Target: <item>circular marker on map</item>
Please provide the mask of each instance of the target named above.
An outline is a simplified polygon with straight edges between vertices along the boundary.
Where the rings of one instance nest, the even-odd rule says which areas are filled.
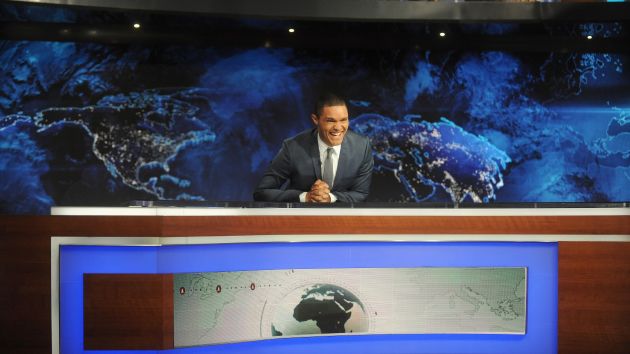
[[[186,293],[186,289],[184,287],[180,287],[179,292],[180,295],[184,295]]]
[[[255,290],[256,286],[255,283],[252,282],[250,285],[250,288],[252,291]]]
[[[222,285],[217,285],[216,288],[216,292],[219,293],[220,293],[222,289],[221,286]]]

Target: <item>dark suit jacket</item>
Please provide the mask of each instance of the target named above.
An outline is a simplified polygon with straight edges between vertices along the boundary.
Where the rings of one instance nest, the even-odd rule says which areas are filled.
[[[254,200],[258,201],[281,202],[299,202],[299,195],[303,192],[308,192],[315,181],[322,178],[321,173],[321,165],[317,140],[317,129],[311,129],[284,141],[281,149],[265,173],[254,192]],[[366,199],[369,191],[372,176],[373,160],[371,146],[368,138],[348,130],[342,142],[336,175],[331,192],[335,195],[340,202],[359,202]]]

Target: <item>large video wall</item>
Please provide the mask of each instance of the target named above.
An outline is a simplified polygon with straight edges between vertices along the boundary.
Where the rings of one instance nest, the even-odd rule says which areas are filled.
[[[44,41],[4,39],[0,41],[0,201],[0,213],[25,214],[47,214],[52,205],[110,205],[135,200],[252,201],[252,191],[284,139],[312,127],[309,118],[314,97],[320,89],[331,88],[347,96],[352,129],[371,138],[375,164],[370,202],[617,202],[630,200],[630,93],[629,54],[623,53],[568,51],[522,51],[411,47],[393,48],[327,47],[323,39],[320,46],[226,45],[219,46],[179,43],[100,43],[85,41]],[[628,30],[622,24],[575,24],[569,30],[578,35],[613,36]],[[461,26],[462,32],[507,35],[519,32],[519,24]],[[256,27],[257,23],[242,21],[243,26]],[[69,16],[57,10],[55,16]]]

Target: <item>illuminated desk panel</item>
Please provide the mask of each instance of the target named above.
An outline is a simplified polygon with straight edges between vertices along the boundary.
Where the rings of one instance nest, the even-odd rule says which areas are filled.
[[[629,268],[627,254],[630,237],[630,209],[623,208],[457,209],[312,209],[306,208],[261,210],[242,208],[213,209],[199,208],[107,208],[98,210],[93,208],[55,208],[49,229],[51,235],[66,236],[52,238],[53,334],[59,333],[54,325],[59,316],[54,314],[58,281],[55,275],[55,253],[60,244],[115,244],[119,243],[153,245],[247,243],[323,242],[416,242],[435,241],[449,242],[474,241],[559,242],[560,289],[559,314],[559,350],[563,353],[563,346],[575,350],[575,340],[581,340],[580,348],[601,347],[611,352],[628,342],[621,326],[619,335],[610,337],[615,341],[595,345],[593,339],[600,333],[608,331],[605,326],[626,323],[616,318],[630,312],[627,305],[621,304],[615,308],[617,314],[596,310],[616,297],[607,291],[599,291],[602,287],[613,286],[606,276],[611,269],[624,269]],[[575,317],[576,306],[584,309],[582,299],[602,298],[591,306],[588,322]],[[593,269],[586,280],[575,269]],[[624,284],[628,279],[621,277],[621,288],[616,288],[624,298]],[[596,295],[589,286],[592,282],[600,287]],[[576,329],[588,328],[592,332],[575,334]],[[59,343],[53,335],[53,348],[59,348]],[[334,225],[322,233],[322,225]],[[121,238],[121,236],[145,235],[142,237]],[[605,257],[607,261],[594,264],[601,257]],[[111,236],[104,239],[92,236]],[[110,216],[96,216],[101,212]]]
[[[433,353],[441,351],[464,353],[482,352],[487,353],[555,353],[557,346],[557,243],[373,242],[285,242],[277,243],[215,244],[152,246],[61,246],[61,318],[61,352],[81,353],[83,340],[83,273],[141,273],[145,274],[268,269],[315,269],[376,267],[380,268],[431,267],[528,267],[528,319],[526,335],[427,335],[371,335],[330,337],[278,339],[254,342],[172,350],[173,353],[238,353],[242,352],[283,353],[313,353],[323,350],[334,353],[341,344],[346,353],[390,353],[394,350],[399,353]],[[162,337],[159,327],[149,323],[146,328],[154,330],[144,339],[160,345]],[[133,339],[129,347],[136,347],[139,338],[130,333],[125,339]],[[140,317],[142,312],[134,310],[133,303],[127,309]],[[120,335],[111,337],[111,341],[120,340]],[[132,297],[133,294],[123,293],[121,297]]]

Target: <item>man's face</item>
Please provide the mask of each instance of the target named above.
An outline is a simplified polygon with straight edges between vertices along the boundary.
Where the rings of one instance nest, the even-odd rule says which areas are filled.
[[[318,117],[314,114],[310,116],[313,122],[317,127],[319,136],[327,145],[332,146],[340,145],[342,142],[348,129],[349,122],[347,109],[345,105],[337,105],[333,106],[324,106],[321,113]]]

